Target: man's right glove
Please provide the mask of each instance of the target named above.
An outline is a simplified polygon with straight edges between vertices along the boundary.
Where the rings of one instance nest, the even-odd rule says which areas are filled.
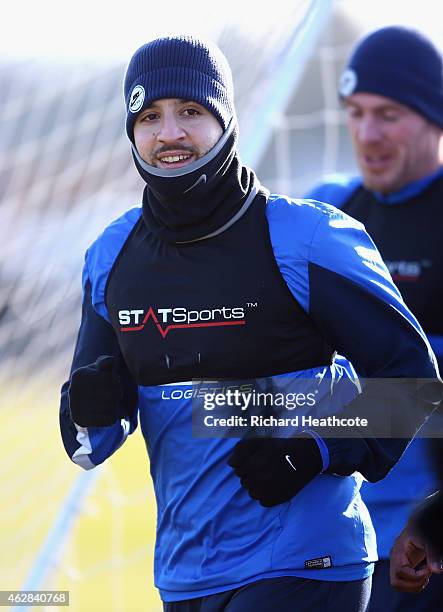
[[[228,460],[228,465],[232,467],[235,473],[240,479],[240,483],[248,492],[251,498],[257,500],[263,507],[271,507],[288,501],[298,493],[316,476],[322,472],[323,463],[318,444],[312,435],[306,437],[298,436],[286,439],[268,438],[244,439],[238,442]]]
[[[102,427],[111,425],[120,419],[128,416],[129,408],[125,411],[122,406],[123,392],[120,378],[117,372],[116,359],[111,356],[100,356],[94,363],[77,369],[72,373],[69,391],[69,403],[72,421],[82,427]]]

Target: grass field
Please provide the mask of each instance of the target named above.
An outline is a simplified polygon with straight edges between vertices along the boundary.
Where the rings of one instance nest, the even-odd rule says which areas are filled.
[[[146,452],[140,430],[136,431],[113,457],[96,471],[85,472],[70,462],[63,448],[58,427],[58,387],[43,383],[23,384],[17,382],[0,385],[0,410],[2,415],[0,468],[3,503],[0,509],[1,547],[9,554],[2,554],[0,562],[0,590],[19,590],[31,583],[36,590],[61,589],[70,591],[70,609],[74,612],[104,611],[127,612],[133,611],[154,612],[161,610],[161,603],[153,582],[153,553],[156,511]],[[82,484],[90,479],[88,493],[82,497]],[[80,493],[73,501],[74,486]]]

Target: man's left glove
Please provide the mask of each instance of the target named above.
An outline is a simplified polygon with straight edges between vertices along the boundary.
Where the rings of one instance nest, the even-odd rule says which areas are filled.
[[[272,438],[242,439],[235,447],[228,460],[228,464],[233,468],[235,473],[240,479],[241,484],[248,492],[251,497],[256,500],[264,507],[271,507],[288,501],[298,493],[316,476],[321,473],[323,466],[322,458],[317,442],[312,436],[306,437],[300,436],[286,439]]]

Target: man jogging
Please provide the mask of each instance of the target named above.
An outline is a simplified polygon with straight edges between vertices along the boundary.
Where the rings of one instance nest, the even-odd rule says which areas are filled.
[[[314,380],[320,395],[341,417],[356,420],[364,406],[365,393],[339,402],[339,377],[345,378],[346,367],[336,362],[336,351],[346,355],[365,378],[423,378],[423,394],[391,406],[391,423],[402,423],[411,439],[442,393],[435,385],[435,360],[420,326],[403,302],[364,226],[329,205],[272,195],[261,186],[254,172],[241,164],[237,150],[237,128],[231,73],[225,57],[214,44],[185,35],[153,40],[136,51],[129,64],[125,78],[126,127],[136,168],[146,183],[141,204],[109,225],[86,252],[82,320],[69,379],[63,387],[60,417],[64,446],[72,460],[87,470],[105,461],[139,424],[147,445],[158,510],[154,577],[167,610],[289,611],[327,608],[341,612],[366,610],[375,551],[373,531],[358,492],[363,475],[372,481],[383,478],[401,454],[408,440],[377,437],[371,427],[351,427],[350,437],[329,437],[327,427],[313,427],[308,431],[287,427],[284,436],[255,437],[250,430],[244,438],[192,436],[193,379],[225,382],[230,380],[265,381],[271,389],[291,378]],[[372,416],[385,418],[387,408],[382,397],[370,402]],[[407,406],[418,400],[424,411],[420,416]]]

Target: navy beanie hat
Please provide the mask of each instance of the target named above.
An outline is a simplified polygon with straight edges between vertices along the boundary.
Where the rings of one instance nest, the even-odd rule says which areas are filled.
[[[373,93],[390,98],[410,107],[433,123],[443,128],[443,62],[441,53],[432,42],[419,32],[402,26],[389,26],[375,31],[368,35],[357,45],[352,53],[346,69],[341,76],[339,84],[339,93],[342,99],[357,92]]]
[[[224,131],[235,113],[232,74],[228,63],[222,52],[214,43],[190,36],[183,35],[166,37],[153,40],[139,48],[130,60],[125,77],[124,91],[127,114],[126,129],[129,138],[133,142],[133,126],[138,114],[145,108],[149,107],[153,101],[164,98],[178,98],[195,101],[209,110],[218,119]]]

